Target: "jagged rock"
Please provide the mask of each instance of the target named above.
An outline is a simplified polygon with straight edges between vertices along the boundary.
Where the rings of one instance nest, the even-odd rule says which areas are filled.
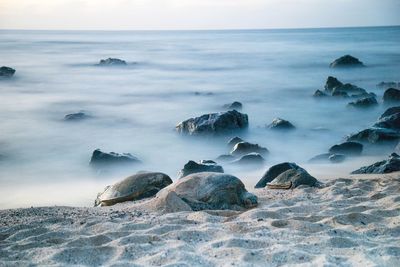
[[[126,61],[116,58],[106,58],[108,59],[104,59],[100,60],[99,65],[102,66],[123,66],[127,65]]]
[[[394,153],[392,153],[387,160],[380,161],[368,166],[362,167],[359,169],[352,172],[352,174],[372,174],[370,173],[378,174],[389,173],[397,171],[400,171],[400,158],[398,154]]]
[[[243,106],[242,103],[241,103],[237,101],[234,102],[229,104],[227,104],[223,105],[224,108],[229,109],[233,109],[238,110],[242,109]]]
[[[205,172],[217,172],[222,173],[224,172],[223,168],[219,165],[216,164],[216,162],[209,160],[202,160],[198,162],[195,162],[191,160],[184,165],[183,169],[180,170],[178,174],[178,178],[181,178],[194,173]]]
[[[125,164],[129,165],[130,164],[140,163],[141,161],[137,158],[129,153],[125,153],[121,154],[113,152],[107,153],[103,152],[99,149],[95,149],[93,153],[90,162],[91,165],[100,167],[103,166],[113,165],[120,164]]]
[[[275,118],[267,127],[267,128],[277,130],[290,130],[295,129],[295,126],[293,124],[286,120],[279,118]]]
[[[264,163],[265,161],[265,159],[259,153],[255,153],[253,152],[242,156],[242,157],[232,162],[233,164],[242,165],[260,165]]]
[[[346,158],[346,156],[341,154],[325,153],[315,156],[308,161],[311,163],[327,163],[325,162],[338,163],[343,162]]]
[[[357,133],[349,135],[347,138],[347,141],[367,142],[372,143],[377,143],[394,141],[399,139],[400,135],[399,131],[391,130],[393,129],[379,128],[369,128],[361,131]]]
[[[239,137],[233,137],[235,138],[231,138],[228,142],[228,145],[229,149],[232,149],[237,143],[245,141]]]
[[[332,93],[332,92],[335,88],[343,85],[344,84],[335,77],[331,76],[330,75],[327,79],[327,80],[324,87],[325,91]]]
[[[12,68],[6,66],[2,66],[1,68],[0,66],[0,78],[9,78],[13,76],[15,74],[16,70]]]
[[[390,129],[400,131],[400,113],[394,113],[396,114],[389,115],[382,118],[377,121],[373,126],[374,127]]]
[[[195,173],[180,179],[171,185],[160,191],[152,201],[155,202],[160,209],[164,210],[163,206],[172,206],[165,202],[165,197],[170,196],[170,193],[173,193],[173,202],[176,203],[178,198],[187,204],[192,211],[207,210],[223,210],[227,209],[236,210],[243,210],[257,206],[257,197],[247,191],[241,180],[234,176],[226,174],[207,172],[203,172],[201,173]],[[188,208],[180,202],[179,206],[183,207],[183,211]],[[173,210],[177,212],[181,210]]]
[[[232,155],[237,156],[242,156],[246,154],[254,152],[263,155],[265,155],[269,153],[268,149],[260,146],[258,144],[254,144],[247,142],[238,142],[233,148],[231,152]]]
[[[348,106],[358,108],[365,108],[374,107],[378,105],[378,103],[375,97],[365,97],[360,99],[359,99],[355,101],[349,103]]]
[[[397,107],[392,107],[387,109],[380,117],[379,119],[381,119],[385,117],[393,115],[397,113],[400,113],[400,106],[395,106]]]
[[[77,121],[85,119],[91,117],[89,116],[83,112],[77,112],[79,113],[74,113],[65,115],[64,120],[67,121]]]
[[[355,142],[345,142],[340,144],[332,146],[329,150],[330,153],[333,154],[341,154],[351,156],[356,156],[361,154],[363,149],[363,145],[359,143]]]
[[[354,57],[350,55],[345,55],[333,61],[330,65],[331,68],[344,67],[364,67],[364,65],[359,59]]]
[[[193,135],[209,135],[224,134],[234,132],[234,131],[246,129],[248,126],[248,116],[239,112],[235,110],[231,110],[226,112],[206,114],[199,117],[189,119],[182,122],[177,125],[176,129],[179,133]]]
[[[130,176],[115,184],[110,186],[107,186],[103,192],[98,194],[97,198],[95,201],[95,206],[110,206],[121,202],[138,200],[156,195],[158,191],[167,186],[173,183],[171,179],[168,175],[162,173],[156,172],[142,172],[134,175]]]
[[[384,93],[383,97],[383,101],[387,103],[394,102],[399,102],[400,100],[400,90],[398,89],[392,88],[388,88]]]

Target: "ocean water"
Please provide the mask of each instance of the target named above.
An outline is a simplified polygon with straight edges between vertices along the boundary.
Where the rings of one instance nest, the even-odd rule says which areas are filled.
[[[0,208],[26,207],[44,205],[68,205],[91,206],[96,196],[105,186],[139,170],[163,171],[175,179],[178,170],[189,160],[212,159],[229,152],[225,144],[230,137],[210,138],[193,138],[180,136],[173,130],[177,122],[206,113],[223,111],[222,105],[234,101],[241,101],[244,106],[242,112],[249,115],[249,129],[241,137],[266,147],[271,151],[264,168],[248,169],[224,165],[226,172],[235,174],[249,187],[253,186],[269,166],[284,161],[293,161],[305,167],[318,178],[325,179],[347,173],[363,165],[387,157],[387,151],[366,149],[364,156],[339,164],[308,164],[307,160],[317,154],[324,153],[346,135],[370,126],[386,108],[380,101],[383,91],[375,86],[380,81],[400,81],[400,26],[372,28],[271,30],[141,32],[137,31],[104,32],[96,31],[0,31],[0,65],[10,66],[18,70],[12,79],[0,81]],[[377,94],[380,106],[370,110],[355,110],[345,107],[349,100],[320,101],[311,97],[315,90],[322,88],[329,74],[344,82],[350,82]],[[89,166],[90,155],[97,147],[104,151],[129,152],[141,159],[144,164],[131,168],[120,168],[118,172],[98,173]],[[330,69],[328,65],[332,60],[348,53],[359,58],[369,67],[349,70]],[[291,133],[274,133],[264,128],[276,117],[287,119],[298,128]],[[109,57],[121,58],[132,64],[122,68],[107,68],[95,66],[100,60]],[[82,110],[91,115],[91,119],[70,123],[63,121],[64,115]]]

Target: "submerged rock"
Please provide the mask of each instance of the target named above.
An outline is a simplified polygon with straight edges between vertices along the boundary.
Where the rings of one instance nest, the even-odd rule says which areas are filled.
[[[173,183],[171,179],[167,174],[156,172],[142,172],[137,174],[130,176],[115,184],[110,186],[107,186],[103,192],[98,194],[97,198],[95,201],[95,206],[108,206],[116,204],[121,202],[139,200],[145,198],[151,197],[155,195],[163,188]]]
[[[375,97],[365,97],[360,99],[359,99],[355,101],[349,103],[348,106],[358,108],[365,108],[374,107],[378,105],[378,103]]]
[[[199,117],[192,118],[179,123],[176,127],[176,129],[179,133],[193,135],[213,135],[230,133],[238,130],[242,130],[248,128],[248,116],[239,112],[235,110],[229,110],[231,111],[216,113],[206,114]]]
[[[399,102],[400,100],[400,90],[398,89],[392,88],[388,88],[384,93],[383,97],[383,101],[387,103],[394,102]]]
[[[333,61],[330,65],[331,68],[346,67],[363,67],[365,66],[359,59],[354,57],[350,55],[345,55]]]
[[[290,130],[295,129],[295,126],[293,124],[286,120],[279,118],[275,118],[267,127],[267,128],[275,130]]]
[[[333,154],[341,154],[351,156],[356,156],[361,154],[363,150],[363,145],[359,143],[350,141],[336,145],[332,146],[329,150],[330,153]]]
[[[259,153],[255,153],[253,152],[242,156],[242,157],[232,162],[233,164],[242,165],[260,165],[264,164],[265,160]]]
[[[312,95],[315,97],[324,97],[329,96],[327,94],[320,90],[316,90],[314,94]]]
[[[245,141],[239,137],[233,137],[235,138],[231,138],[228,142],[228,146],[231,150],[237,143]]]
[[[391,88],[399,89],[400,87],[400,82],[380,82],[381,83],[377,84],[377,87],[380,88],[384,89]]]
[[[234,102],[229,104],[227,104],[223,105],[223,108],[230,109],[238,110],[242,109],[243,106],[242,103],[241,103],[237,101]]]
[[[371,143],[376,143],[389,142],[397,140],[400,138],[400,132],[391,129],[381,128],[369,128],[361,131],[357,133],[349,135],[347,138],[347,141],[368,142]]]
[[[67,121],[77,121],[89,118],[91,116],[89,116],[83,112],[77,112],[79,113],[74,113],[65,115],[64,120]]]
[[[232,155],[237,156],[242,156],[246,154],[254,152],[263,155],[265,155],[269,153],[268,149],[260,146],[258,144],[254,144],[247,142],[238,142],[233,148],[231,152]]]
[[[141,163],[141,161],[137,158],[129,153],[125,153],[121,154],[113,152],[107,153],[103,152],[99,149],[95,149],[93,153],[90,162],[91,165],[100,167],[110,165],[125,164],[129,165],[130,164]]]
[[[219,162],[230,162],[236,159],[237,158],[229,154],[223,154],[225,155],[221,155],[216,158],[216,161]]]
[[[333,154],[329,156],[329,161],[333,163],[340,163],[344,161],[345,161],[346,157],[345,155],[337,154]]]
[[[108,59],[104,59],[100,60],[99,65],[102,66],[123,66],[127,65],[126,61],[116,58],[106,58]]]
[[[352,174],[372,174],[370,173],[378,174],[389,173],[393,172],[400,171],[400,157],[397,153],[392,153],[387,160],[380,161],[368,166],[362,167],[359,169],[352,172]]]
[[[6,66],[2,66],[1,68],[0,66],[0,78],[4,77],[5,78],[9,78],[13,76],[15,74],[16,70],[12,68]]]
[[[224,171],[222,167],[215,162],[210,160],[204,160],[200,161],[197,163],[191,160],[185,164],[183,168],[183,169],[180,170],[178,174],[178,178],[181,178],[194,173],[205,172],[214,172],[223,173]]]
[[[339,163],[343,162],[346,158],[346,156],[341,154],[328,153],[324,153],[316,156],[315,156],[308,161],[311,163],[324,163],[328,162],[333,163]]]
[[[172,206],[167,202],[167,198],[172,198],[174,203],[180,203],[179,205],[183,210],[187,210],[187,207],[194,211],[205,210],[224,210],[228,209],[233,210],[242,210],[252,208],[257,206],[257,197],[247,191],[241,180],[234,176],[226,174],[207,172],[200,173],[195,173],[180,179],[171,185],[161,190],[153,201],[155,202],[157,207],[163,208]],[[173,211],[180,211],[180,209],[176,209]],[[186,206],[182,204],[186,202]]]

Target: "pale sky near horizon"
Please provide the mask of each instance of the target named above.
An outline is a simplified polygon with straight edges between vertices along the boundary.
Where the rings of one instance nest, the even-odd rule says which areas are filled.
[[[145,30],[210,29],[241,29],[264,28],[293,28],[326,27],[369,26],[400,25],[400,0],[0,0],[0,29],[41,29],[92,30]]]

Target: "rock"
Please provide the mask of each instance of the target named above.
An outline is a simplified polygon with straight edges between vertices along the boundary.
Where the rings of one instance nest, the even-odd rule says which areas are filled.
[[[216,161],[219,162],[228,162],[232,161],[236,159],[237,158],[229,154],[223,154],[225,155],[221,155],[216,158]]]
[[[400,100],[400,90],[398,89],[392,88],[388,88],[390,89],[385,90],[383,97],[383,101],[387,103],[394,102],[399,102]]]
[[[377,143],[394,141],[399,139],[400,137],[400,133],[397,131],[391,129],[381,128],[373,128],[373,127],[361,131],[357,133],[349,135],[347,138],[347,141],[367,142],[372,143]]]
[[[378,103],[375,97],[365,97],[360,99],[359,99],[355,101],[349,103],[348,106],[358,108],[365,108],[374,107],[378,105]]]
[[[397,107],[392,107],[387,109],[380,117],[379,119],[381,119],[385,117],[393,115],[397,113],[400,113],[400,106],[395,106]]]
[[[195,173],[180,179],[171,185],[165,188],[158,193],[154,201],[157,201],[158,206],[162,206],[163,199],[172,192],[176,194],[173,197],[178,197],[190,207],[192,211],[207,210],[223,210],[227,209],[236,210],[242,210],[255,207],[257,204],[257,197],[246,190],[244,184],[236,177],[231,175],[209,172],[204,172],[200,173]],[[175,198],[174,202],[178,202],[176,198]]]
[[[390,129],[400,131],[400,113],[394,113],[396,114],[389,115],[382,118],[377,121],[373,126],[373,127]]]
[[[379,88],[385,89],[390,88],[400,89],[400,82],[381,82],[376,86]]]
[[[394,153],[392,153],[387,160],[380,161],[368,166],[362,167],[359,169],[352,172],[352,174],[372,174],[370,173],[379,174],[389,173],[393,172],[400,171],[400,158],[398,154]]]
[[[311,187],[316,186],[318,182],[317,179],[312,176],[305,170],[301,168],[297,168],[299,169],[290,169],[278,175],[271,183],[267,184],[268,187],[274,189],[283,189],[295,188],[302,185],[311,186]]]
[[[231,152],[231,155],[238,156],[242,156],[246,154],[254,152],[263,155],[267,155],[269,152],[267,148],[262,147],[257,144],[253,144],[248,142],[238,142],[233,148]]]
[[[270,168],[268,170],[263,176],[260,180],[255,186],[255,188],[261,188],[265,187],[268,183],[272,182],[277,176],[286,171],[292,169],[302,169],[298,165],[294,163],[285,162],[273,166]]]
[[[356,156],[361,154],[363,149],[363,145],[359,143],[350,141],[336,145],[332,146],[329,150],[330,153],[333,154],[341,154],[351,156]]]
[[[313,157],[309,160],[310,163],[319,162],[325,162],[329,161],[329,157],[333,155],[332,153],[322,153],[324,154],[320,154]]]
[[[242,105],[243,107],[242,103],[241,103],[237,101],[234,102],[229,104],[227,104],[223,105],[223,108],[230,109],[238,110],[242,109]]]
[[[332,94],[333,97],[337,97],[348,98],[349,96],[346,92],[342,91],[334,91]]]
[[[344,92],[350,95],[350,94],[354,97],[356,97],[362,95],[368,94],[368,92],[364,89],[352,84],[348,83],[347,83],[340,86],[335,87],[332,91],[332,95],[340,94],[343,92]]]
[[[229,149],[232,149],[237,143],[245,141],[239,137],[235,137],[233,138],[228,141],[228,145]]]
[[[189,119],[182,122],[177,125],[176,128],[177,131],[182,134],[197,135],[213,135],[230,133],[238,130],[242,130],[248,128],[248,116],[239,112],[235,110],[225,112],[206,114],[199,117]]]
[[[180,170],[178,174],[178,178],[181,178],[194,173],[205,172],[215,172],[222,173],[224,172],[223,168],[219,165],[215,164],[217,163],[213,161],[200,161],[197,163],[191,160],[185,164],[183,168],[183,169]]]
[[[314,94],[312,95],[315,97],[324,97],[329,96],[327,94],[320,90],[316,90]]]
[[[343,162],[346,158],[346,156],[345,155],[337,154],[333,154],[329,156],[329,161],[333,163],[339,163]]]
[[[365,66],[359,59],[354,57],[350,55],[345,55],[333,61],[330,65],[331,68],[350,67],[363,67]]]
[[[120,164],[124,164],[128,165],[130,164],[141,163],[141,161],[140,160],[129,153],[125,153],[121,154],[113,152],[107,153],[103,152],[99,149],[95,149],[93,153],[90,162],[91,165],[96,166],[103,166]]]
[[[12,68],[4,66],[3,66],[1,67],[0,68],[0,78],[9,78],[13,76],[15,74],[16,70]]]
[[[110,186],[107,186],[103,192],[98,194],[97,198],[95,201],[95,206],[108,206],[116,204],[121,202],[138,200],[154,196],[159,191],[163,188],[173,183],[171,179],[168,175],[162,173],[156,172],[142,172],[137,174],[130,176],[115,184]]]
[[[74,113],[65,115],[64,120],[67,121],[77,121],[85,119],[91,117],[89,116],[83,112],[77,112],[79,113]]]
[[[330,76],[327,79],[327,80],[324,87],[325,91],[330,92],[332,92],[335,88],[343,85],[344,84],[337,79],[337,78]]]
[[[100,60],[99,65],[104,66],[123,66],[127,65],[126,61],[116,58],[106,58],[108,59],[104,59]]]
[[[254,152],[244,155],[240,158],[232,162],[233,164],[242,165],[260,165],[264,164],[265,160],[259,153],[255,153]]]
[[[290,130],[295,129],[295,126],[293,124],[286,120],[279,118],[275,118],[272,122],[272,123],[267,126],[267,128],[277,130]]]

